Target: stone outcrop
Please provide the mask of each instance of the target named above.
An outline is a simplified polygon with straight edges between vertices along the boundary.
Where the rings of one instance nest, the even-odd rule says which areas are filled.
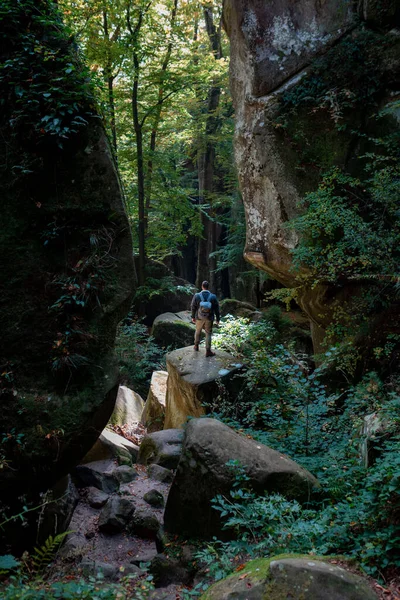
[[[383,3],[367,0],[352,4],[342,0],[306,0],[294,3],[290,0],[265,3],[254,0],[225,0],[224,5],[224,21],[231,48],[230,77],[236,119],[235,142],[236,161],[246,216],[246,238],[245,257],[253,265],[288,287],[297,286],[290,253],[298,243],[297,233],[284,225],[299,214],[298,202],[306,193],[317,189],[323,173],[338,165],[359,177],[363,166],[360,156],[366,148],[354,132],[357,128],[363,137],[376,135],[376,122],[370,118],[372,108],[392,101],[399,88],[400,76],[399,38],[388,30],[399,24],[398,3],[394,0]],[[383,28],[373,44],[370,39],[364,46],[364,58],[358,58],[358,64],[366,69],[365,77],[374,77],[375,95],[372,105],[362,101],[344,109],[340,127],[335,127],[334,106],[328,102],[323,109],[310,105],[282,116],[282,97],[289,92],[300,99],[309,72],[317,61],[327,60],[327,71],[332,60],[346,64],[349,54],[343,45],[362,47],[360,39],[368,34],[360,23],[359,17],[374,25]],[[330,324],[335,306],[358,293],[360,289],[351,281],[343,281],[338,288],[322,284],[313,288],[305,287],[298,296],[298,301],[312,321],[313,339],[318,351],[326,327]],[[327,95],[340,89],[354,98],[357,94],[357,83],[354,78],[348,83],[342,81],[340,72],[335,70],[336,79],[326,91]],[[374,74],[369,72],[371,56],[379,57]],[[396,126],[390,114],[382,128]]]
[[[307,471],[286,456],[255,441],[242,436],[219,421],[209,418],[191,419],[186,427],[181,459],[168,497],[165,514],[165,527],[167,531],[184,535],[209,538],[221,534],[222,526],[219,515],[212,507],[212,499],[218,494],[228,495],[236,478],[233,471],[226,463],[235,459],[244,468],[249,479],[248,483],[259,493],[267,491],[280,493],[290,499],[307,500],[313,488],[319,487],[318,481]]]
[[[126,214],[119,180],[102,122],[93,111],[93,99],[87,77],[67,34],[63,37],[63,25],[54,16],[54,3],[43,1],[40,20],[33,4],[16,4],[11,17],[3,19],[0,61],[19,65],[0,81],[0,94],[4,101],[0,119],[0,195],[2,199],[0,246],[0,294],[2,301],[0,316],[1,341],[0,346],[0,407],[2,415],[2,433],[9,441],[2,445],[2,468],[0,472],[0,500],[7,508],[21,494],[35,494],[47,489],[77,463],[93,445],[112,413],[118,387],[118,375],[113,347],[117,324],[130,307],[135,280],[130,229]],[[33,76],[40,79],[40,92],[31,84]],[[68,76],[65,72],[67,63],[74,65]],[[56,84],[59,91],[56,100],[52,96]],[[48,53],[58,59],[46,62]],[[18,18],[18,27],[14,29],[13,18]],[[14,503],[12,515],[19,510]],[[33,47],[41,44],[40,52]]]
[[[114,425],[126,425],[133,426],[138,424],[141,420],[143,410],[144,406],[144,402],[140,395],[129,388],[125,386],[119,386],[114,410],[110,418],[110,423]]]
[[[142,415],[141,422],[147,429],[148,433],[150,433],[161,430],[164,428],[166,398],[168,373],[167,371],[154,371],[152,375],[149,391]]]
[[[277,557],[251,561],[240,571],[213,585],[201,596],[201,600],[275,600],[279,599],[306,600],[377,600],[377,596],[368,584],[366,579],[349,571],[342,567],[328,562],[323,562],[322,558],[307,556],[295,558]]]
[[[216,350],[216,357],[206,358],[204,348],[197,352],[191,347],[178,349],[168,354],[166,359],[169,376],[167,386],[166,404],[165,429],[180,427],[185,423],[188,417],[199,417],[205,414],[207,404],[209,408],[214,405],[221,392],[221,385],[224,389],[224,393],[233,401],[237,397],[241,387],[238,379],[233,379],[243,368],[242,364],[238,362],[228,353]]]

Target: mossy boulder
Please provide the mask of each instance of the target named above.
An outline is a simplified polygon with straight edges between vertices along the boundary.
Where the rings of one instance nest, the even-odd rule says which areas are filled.
[[[173,313],[164,313],[155,319],[152,330],[152,335],[156,343],[162,347],[165,348],[169,347],[173,349],[189,346],[194,344],[195,326],[189,322],[185,322]]]
[[[202,596],[200,600],[335,600],[377,600],[377,596],[368,583],[366,579],[347,570],[341,566],[328,562],[329,559],[322,557],[294,555],[282,555],[277,557],[257,559],[246,564],[244,569],[211,586]]]
[[[168,469],[175,469],[180,459],[182,448],[182,444],[184,433],[182,429],[167,429],[152,433],[144,437],[141,443],[138,458],[137,460],[138,464],[148,465],[155,464],[159,465]]]
[[[168,347],[172,349],[182,348],[186,346],[193,346],[194,342],[195,329],[195,325],[191,323],[191,315],[189,311],[180,311],[179,313],[165,312],[155,318],[151,332],[156,343],[164,348]],[[203,331],[201,337],[205,337]]]

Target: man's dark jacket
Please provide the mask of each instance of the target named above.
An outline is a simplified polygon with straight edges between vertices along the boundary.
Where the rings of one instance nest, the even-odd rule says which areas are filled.
[[[211,302],[211,307],[210,316],[206,320],[214,321],[214,316],[216,317],[217,323],[220,319],[220,313],[219,304],[216,296],[208,290],[202,290],[201,295],[197,292],[193,297],[191,305],[192,319],[198,319],[198,310],[203,297],[205,301]],[[204,320],[202,316],[200,320]]]

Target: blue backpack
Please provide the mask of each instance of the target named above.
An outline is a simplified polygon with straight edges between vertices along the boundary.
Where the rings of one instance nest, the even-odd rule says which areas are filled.
[[[212,296],[211,292],[208,292],[208,299],[204,299],[204,292],[200,292],[199,295],[201,299],[199,306],[198,313],[198,317],[201,319],[209,319],[211,318],[212,308],[212,304],[210,300],[211,296]]]

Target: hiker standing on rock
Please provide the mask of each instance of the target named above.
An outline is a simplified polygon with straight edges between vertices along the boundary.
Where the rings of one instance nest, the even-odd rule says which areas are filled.
[[[206,357],[211,357],[216,355],[211,350],[211,341],[214,316],[216,317],[216,325],[218,325],[220,320],[220,315],[219,304],[216,296],[208,290],[209,286],[208,281],[203,281],[202,286],[202,291],[194,295],[191,305],[192,317],[192,321],[196,326],[194,345],[194,350],[198,352],[199,348],[200,337],[202,329],[204,328],[206,336],[205,340],[206,344]]]

